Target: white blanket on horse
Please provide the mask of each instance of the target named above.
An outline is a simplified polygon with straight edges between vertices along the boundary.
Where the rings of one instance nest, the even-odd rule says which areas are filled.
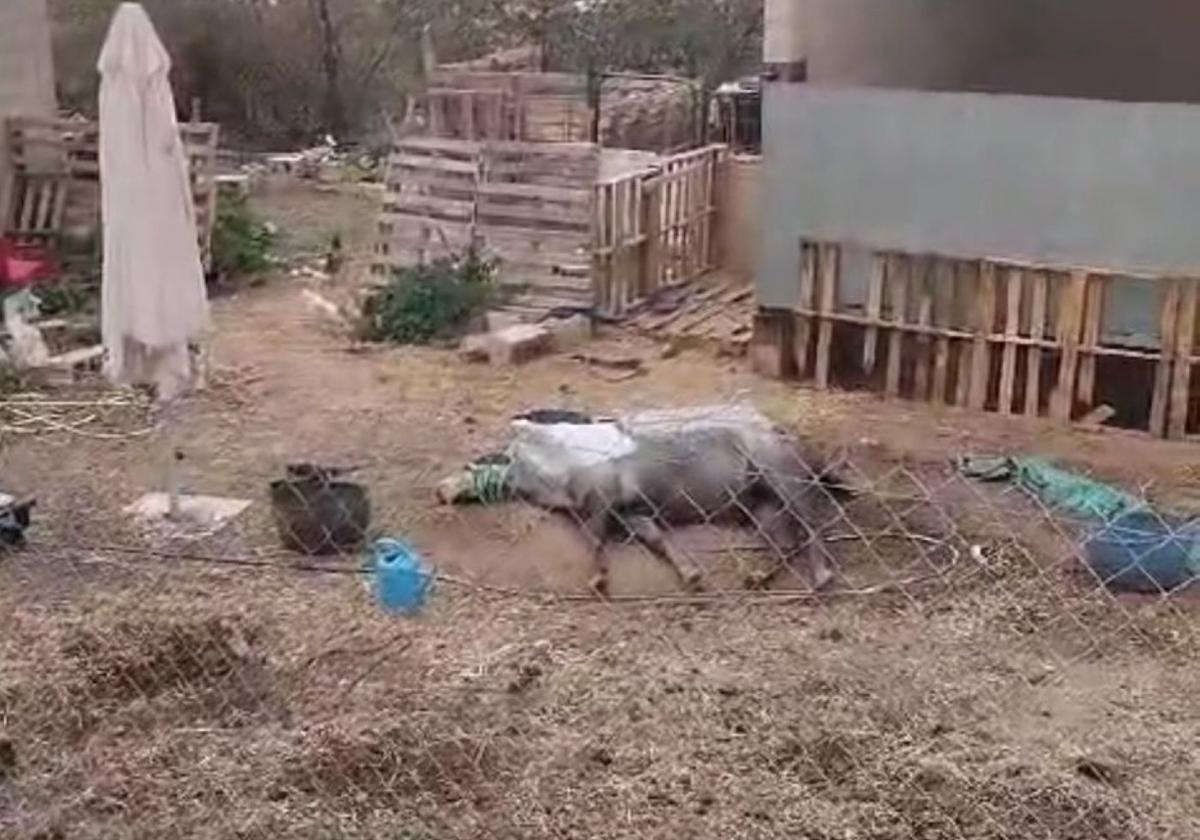
[[[536,424],[521,420],[513,422],[515,437],[507,452],[511,460],[508,486],[519,495],[548,507],[567,508],[574,502],[571,485],[573,477],[636,452],[639,442],[652,442],[666,438],[676,441],[694,435],[702,438],[714,431],[735,431],[747,442],[775,432],[771,421],[751,406],[717,405],[638,412],[620,417],[616,423],[606,422],[587,424]]]

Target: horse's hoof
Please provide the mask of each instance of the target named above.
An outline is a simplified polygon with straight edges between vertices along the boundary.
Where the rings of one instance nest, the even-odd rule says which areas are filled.
[[[594,575],[589,583],[590,589],[599,597],[607,599],[609,594],[609,583],[606,575]]]
[[[815,573],[812,587],[815,592],[824,592],[831,588],[835,579],[834,573],[829,568],[823,568]]]
[[[771,573],[763,572],[754,572],[746,575],[744,582],[747,589],[758,591],[764,590],[768,588],[775,576]]]

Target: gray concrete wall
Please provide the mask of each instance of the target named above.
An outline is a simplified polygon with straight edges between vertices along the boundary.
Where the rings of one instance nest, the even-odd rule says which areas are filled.
[[[724,270],[727,279],[740,285],[750,286],[755,282],[761,253],[760,243],[763,235],[763,163],[760,156],[731,155],[727,160],[717,211],[717,237],[720,268]]]
[[[0,124],[10,113],[53,114],[55,106],[54,80],[49,22],[45,0],[0,0]],[[4,191],[8,178],[4,132],[0,131],[0,208],[7,208],[7,201]]]
[[[955,94],[861,88],[836,90],[805,85],[773,84],[765,92],[764,152],[767,162],[764,251],[757,289],[763,306],[793,305],[797,284],[798,243],[801,238],[967,258],[998,257],[1044,263],[1093,267],[1134,274],[1200,274],[1200,107],[1183,105],[1126,103],[975,94]]]
[[[791,39],[768,33],[767,42],[802,43],[810,81],[821,84],[889,86],[937,90],[983,91],[1126,100],[1200,102],[1200,51],[1194,46],[1200,27],[1200,4],[1192,0],[895,0],[772,0],[773,5],[791,7],[787,14],[776,11],[771,19],[800,29]]]

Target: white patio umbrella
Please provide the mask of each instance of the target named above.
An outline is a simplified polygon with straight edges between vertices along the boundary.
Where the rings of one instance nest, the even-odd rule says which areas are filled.
[[[166,409],[193,381],[189,341],[199,338],[208,322],[208,307],[186,156],[180,137],[169,80],[170,58],[145,11],[138,3],[123,3],[116,12],[98,62],[101,81],[99,102],[103,240],[102,332],[106,353],[106,374],[117,384],[154,384],[166,429],[168,518],[179,519],[181,502],[173,426]]]
[[[176,120],[174,98],[169,84],[170,58],[144,9],[138,3],[123,3],[116,12],[98,62],[100,75],[100,173],[102,189],[103,254],[102,328],[108,376],[118,384],[154,384],[160,401],[170,401],[190,385],[192,369],[188,342],[199,337],[208,323],[208,309],[187,162]]]

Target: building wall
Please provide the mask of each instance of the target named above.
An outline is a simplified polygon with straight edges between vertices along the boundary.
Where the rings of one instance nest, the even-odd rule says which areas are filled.
[[[1191,105],[872,89],[838,89],[784,84],[767,86],[764,150],[769,169],[766,181],[764,255],[757,286],[762,306],[789,307],[795,295],[799,242],[804,239],[970,259],[990,257],[1056,265],[1091,267],[1132,275],[1200,275],[1200,239],[1195,232],[1200,213],[1200,108]],[[1141,334],[1154,325],[1151,301],[1143,296],[1144,306],[1122,306],[1112,331]],[[865,287],[865,276],[848,289]]]
[[[762,249],[763,167],[762,157],[756,156],[731,155],[727,161],[717,217],[718,225],[717,233],[721,267],[729,279],[739,284],[752,285],[756,276]]]
[[[1195,48],[1196,33],[1200,31],[1200,3],[1188,0],[863,0],[769,0],[768,43],[779,49],[802,49],[810,81],[821,84],[866,85],[1147,101],[1200,101],[1200,51]]]
[[[0,0],[0,123],[11,113],[52,114],[55,107],[54,80],[49,23],[46,0]],[[0,208],[8,207],[4,191],[8,178],[4,132],[0,131]]]

